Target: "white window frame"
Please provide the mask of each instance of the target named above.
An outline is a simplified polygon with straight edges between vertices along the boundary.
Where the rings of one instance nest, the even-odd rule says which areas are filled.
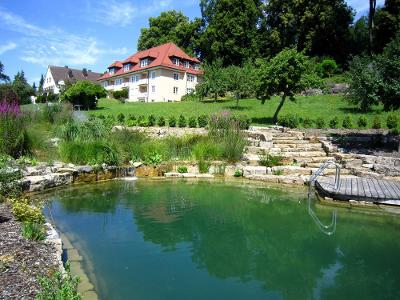
[[[194,91],[194,89],[192,88],[187,88],[187,94],[193,93]]]
[[[178,87],[173,87],[173,94],[178,94]]]
[[[103,87],[108,87],[108,81],[104,81],[103,83]]]
[[[141,59],[140,63],[140,67],[143,67],[141,68],[148,66],[149,64],[149,62],[147,58],[145,59]]]
[[[195,82],[196,80],[196,76],[189,74],[187,76],[187,81],[191,82]]]
[[[190,64],[189,61],[185,61],[184,64],[185,69],[186,68],[190,68]]]
[[[155,85],[152,85],[151,89],[152,87],[152,93],[155,93],[156,92],[156,88]]]
[[[117,78],[115,81],[115,85],[122,85],[123,81],[122,78]]]
[[[173,59],[173,64],[177,65],[178,67],[180,64],[180,59],[175,57]]]
[[[156,77],[156,71],[151,71],[150,73],[150,77],[151,79],[155,79]]]
[[[195,64],[194,67],[195,70],[199,70],[200,66],[199,68],[199,64]]]
[[[125,64],[124,67],[124,72],[128,72],[130,69],[130,64]]]
[[[175,80],[179,80],[179,73],[173,73],[173,79]]]
[[[112,75],[114,75],[115,72],[113,71],[115,71],[114,68],[110,68],[109,70],[109,74]]]

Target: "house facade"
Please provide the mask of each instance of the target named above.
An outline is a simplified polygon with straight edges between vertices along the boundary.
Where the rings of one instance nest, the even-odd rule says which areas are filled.
[[[197,84],[203,80],[203,72],[200,68],[200,62],[197,58],[191,57],[173,43],[168,43],[150,49],[138,52],[122,61],[117,61],[110,65],[107,72],[101,76],[98,80],[107,91],[116,91],[124,89],[128,90],[128,97],[127,101],[134,102],[163,102],[180,101],[183,96],[194,91]]]
[[[66,66],[62,67],[58,66],[48,66],[45,78],[44,77],[43,92],[50,93],[59,94],[60,92],[67,82],[72,83],[79,81],[90,81],[98,84],[98,79],[103,75],[99,73],[93,72],[84,68],[82,70],[78,69],[73,69]]]

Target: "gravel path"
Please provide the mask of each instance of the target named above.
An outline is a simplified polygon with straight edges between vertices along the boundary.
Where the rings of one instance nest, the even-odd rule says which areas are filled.
[[[56,251],[53,245],[42,242],[38,242],[27,240],[21,236],[21,223],[16,221],[13,217],[9,206],[5,204],[0,204],[0,300],[11,299],[34,299],[35,296],[39,289],[39,285],[37,281],[37,277],[53,273],[57,268],[57,260],[55,255]]]

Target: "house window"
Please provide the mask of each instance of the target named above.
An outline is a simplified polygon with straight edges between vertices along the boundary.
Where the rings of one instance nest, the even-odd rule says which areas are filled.
[[[195,70],[199,70],[199,68],[200,68],[198,64],[195,64],[194,67]]]
[[[155,79],[156,75],[156,72],[155,71],[151,71],[150,73],[150,77],[151,79]]]
[[[149,66],[148,65],[148,59],[142,59],[140,62],[140,66],[143,67]]]
[[[187,94],[189,94],[194,93],[194,89],[192,88],[187,88]]]
[[[150,88],[152,89],[152,93],[155,93],[155,86],[154,85]]]
[[[103,83],[103,87],[107,87],[108,86],[108,82],[106,81],[104,82]]]
[[[112,75],[114,74],[114,68],[110,68],[109,70],[109,74]]]
[[[190,63],[187,61],[184,62],[184,67],[186,68],[190,68]]]
[[[179,58],[173,58],[172,60],[173,64],[177,65],[178,67],[180,64]]]
[[[130,70],[130,64],[126,64],[125,66],[124,64],[124,71],[126,72]]]
[[[117,78],[115,82],[116,85],[121,85],[122,83],[122,78]]]
[[[187,81],[191,82],[195,82],[196,78],[195,76],[188,74],[187,77]]]
[[[173,87],[173,92],[174,94],[178,94],[178,87]]]
[[[173,73],[173,76],[174,80],[179,80],[179,74],[177,73]]]

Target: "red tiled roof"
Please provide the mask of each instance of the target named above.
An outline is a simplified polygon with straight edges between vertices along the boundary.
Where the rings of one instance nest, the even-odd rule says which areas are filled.
[[[182,65],[182,61],[188,61],[194,63],[201,63],[196,57],[191,57],[173,43],[167,43],[162,45],[138,52],[129,57],[121,62],[122,61],[117,61],[112,64],[107,68],[115,67],[120,68],[112,76],[108,73],[103,74],[98,80],[105,79],[142,70],[161,66],[175,69],[192,74],[203,74],[203,70],[196,70],[191,66],[190,68],[186,68]],[[145,67],[140,67],[140,60],[144,58],[150,58],[154,59]],[[129,71],[125,72],[122,67],[125,63],[132,63],[133,65]],[[172,57],[180,58],[180,65],[178,66],[174,64],[171,60]]]

